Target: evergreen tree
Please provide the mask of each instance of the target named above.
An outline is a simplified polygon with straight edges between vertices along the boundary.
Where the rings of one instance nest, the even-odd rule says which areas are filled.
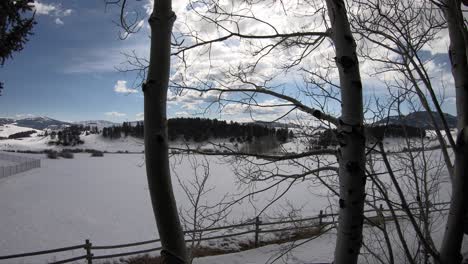
[[[5,60],[12,57],[13,52],[19,52],[24,48],[24,44],[28,41],[28,35],[30,35],[33,27],[36,23],[34,20],[34,15],[24,18],[25,14],[32,11],[33,0],[2,0],[0,3],[0,65],[4,65]]]

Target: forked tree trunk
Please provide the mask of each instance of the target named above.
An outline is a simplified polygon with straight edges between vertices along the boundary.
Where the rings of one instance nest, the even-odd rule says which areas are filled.
[[[161,252],[163,263],[187,263],[187,254],[183,231],[181,226],[171,181],[168,152],[167,116],[166,114],[167,94],[170,69],[171,32],[176,17],[171,8],[171,0],[155,0],[152,14],[149,20],[151,31],[151,42],[150,59],[147,80],[143,86],[144,98],[144,128],[145,148],[146,170],[153,209],[163,250]]]
[[[334,264],[352,264],[357,262],[362,243],[363,211],[365,196],[365,185],[366,181],[365,170],[365,139],[363,125],[363,111],[362,86],[356,49],[356,44],[351,32],[344,1],[340,0],[326,0],[332,30],[331,35],[336,51],[336,63],[339,70],[342,106],[342,113],[338,127],[338,139],[340,146],[338,155],[339,163],[339,182],[340,188],[338,232],[334,260]]]
[[[443,240],[440,251],[441,257],[441,262],[445,264],[456,264],[461,262],[461,258],[460,251],[463,238],[464,230],[466,231],[468,207],[468,168],[467,164],[468,152],[468,147],[467,143],[468,137],[468,72],[466,45],[464,38],[463,17],[461,11],[461,2],[458,0],[445,0],[443,9],[448,27],[450,40],[449,53],[456,91],[457,121],[458,133],[456,145],[454,150],[455,156],[455,178],[452,184],[452,194],[449,213]]]

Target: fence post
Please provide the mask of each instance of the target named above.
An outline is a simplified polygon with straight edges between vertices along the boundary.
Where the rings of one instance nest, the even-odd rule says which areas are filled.
[[[322,221],[323,215],[323,210],[320,210],[319,217],[319,225],[321,226],[323,223],[323,219]]]
[[[92,243],[90,243],[89,239],[86,239],[85,242],[86,257],[87,261],[88,264],[92,264],[93,253],[92,255],[91,251]]]
[[[260,218],[261,217],[257,216],[255,222],[255,243],[254,245],[256,249],[259,245],[259,236],[260,230],[261,232],[260,226],[262,222],[261,223]]]

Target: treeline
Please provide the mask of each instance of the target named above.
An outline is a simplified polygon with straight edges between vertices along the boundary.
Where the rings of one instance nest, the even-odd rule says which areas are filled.
[[[365,130],[366,136],[368,140],[372,139],[377,140],[381,140],[386,137],[414,137],[418,138],[426,136],[426,129],[422,128],[410,126],[396,125],[388,125],[386,126],[378,126],[366,127]],[[323,131],[318,134],[318,139],[317,143],[318,147],[338,146],[338,141],[336,136],[337,134],[337,129],[328,129]]]
[[[420,138],[426,136],[426,129],[423,128],[410,126],[406,125],[394,124],[395,125],[380,126],[366,127],[366,132],[368,137],[372,137],[378,140],[380,140],[386,137],[401,137]]]
[[[79,138],[82,131],[88,131],[89,134],[89,130],[86,130],[84,126],[80,125],[73,125],[71,126],[66,128],[58,132],[54,131],[50,133],[50,136],[51,140],[53,140],[58,139],[55,141],[51,141],[50,140],[49,144],[53,144],[67,146],[73,146],[77,145],[82,144],[85,142]],[[88,128],[91,130],[96,131],[95,129]],[[49,134],[46,132],[45,137]]]
[[[288,128],[270,128],[263,125],[250,123],[246,124],[240,124],[236,122],[227,122],[222,120],[197,118],[175,118],[168,120],[168,132],[170,141],[181,139],[188,141],[202,142],[210,139],[225,138],[231,141],[244,142],[244,141],[251,142],[255,139],[268,136],[276,139],[284,143],[288,138],[293,137],[293,132],[288,130]],[[133,124],[125,121],[121,126],[116,126],[104,128],[102,134],[104,137],[114,139],[123,136],[131,136],[143,138],[144,134],[144,126],[143,122],[137,122]]]
[[[8,139],[16,139],[21,138],[30,137],[30,135],[36,133],[36,131],[34,130],[28,130],[30,131],[25,131],[12,134],[8,136]]]

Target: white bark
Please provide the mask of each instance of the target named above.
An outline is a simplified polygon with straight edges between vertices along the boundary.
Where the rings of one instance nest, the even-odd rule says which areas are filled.
[[[342,106],[342,115],[339,121],[338,130],[338,135],[340,146],[338,157],[339,161],[340,207],[337,240],[335,251],[334,263],[339,264],[343,263],[352,264],[357,262],[362,242],[363,211],[365,196],[365,185],[366,181],[365,170],[365,139],[363,125],[363,111],[362,86],[359,69],[359,64],[356,52],[356,44],[351,32],[344,1],[340,0],[326,0],[332,31],[332,37],[336,51],[336,63],[339,70]]]
[[[450,208],[442,245],[440,250],[441,258],[441,263],[448,264],[457,263],[461,262],[460,250],[464,232],[464,227],[466,220],[468,201],[468,167],[466,163],[468,156],[467,142],[468,140],[468,106],[467,102],[468,98],[468,70],[466,48],[466,44],[464,38],[463,18],[460,7],[461,2],[458,0],[445,0],[443,9],[449,31],[450,40],[449,53],[452,69],[452,74],[454,78],[456,91],[456,100],[458,124],[458,135],[455,150],[455,177],[452,183],[452,196]]]
[[[173,192],[170,172],[168,152],[167,118],[166,114],[167,94],[170,69],[171,32],[176,17],[171,8],[171,0],[154,1],[153,12],[149,20],[151,28],[151,49],[147,80],[143,86],[144,98],[144,127],[146,170],[153,209],[163,249],[161,253],[164,263],[187,263],[187,252],[183,233]]]

